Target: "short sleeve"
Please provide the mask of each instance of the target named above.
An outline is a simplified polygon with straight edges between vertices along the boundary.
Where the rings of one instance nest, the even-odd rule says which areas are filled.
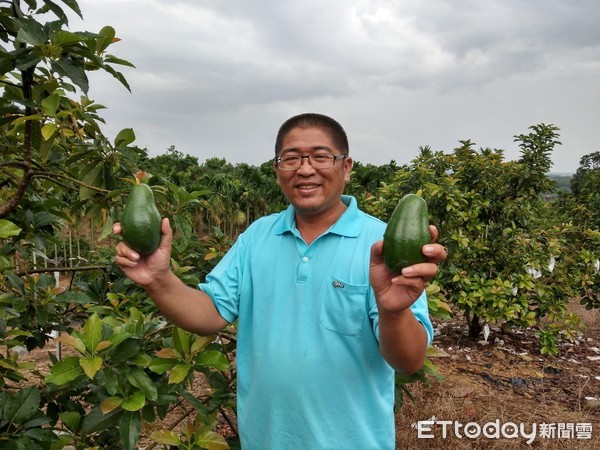
[[[431,344],[434,334],[433,326],[430,319],[428,308],[428,302],[425,290],[421,295],[410,307],[415,317],[424,327],[427,333],[428,340],[428,344]],[[373,294],[372,296],[370,316],[373,326],[374,333],[379,340],[379,317],[375,300]]]
[[[206,293],[210,297],[217,308],[221,316],[230,323],[237,320],[239,312],[239,305],[241,294],[241,283],[244,264],[244,256],[246,248],[242,234],[213,270],[207,275],[204,283],[199,283],[198,288]]]

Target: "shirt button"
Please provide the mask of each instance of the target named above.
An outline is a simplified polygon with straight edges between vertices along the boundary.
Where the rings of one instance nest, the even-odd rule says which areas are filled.
[[[306,263],[309,261],[309,258],[305,256],[305,258],[304,256],[302,260],[305,264]]]

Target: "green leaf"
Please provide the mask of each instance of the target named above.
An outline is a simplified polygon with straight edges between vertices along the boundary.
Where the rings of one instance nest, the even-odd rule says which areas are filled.
[[[135,141],[135,134],[132,128],[125,128],[120,131],[115,138],[114,143],[115,147],[125,147]]]
[[[112,231],[113,219],[111,215],[108,215],[107,218],[106,222],[105,222],[98,238],[97,239],[98,243],[104,239],[112,234]]]
[[[162,374],[170,370],[179,363],[179,359],[155,358],[150,363],[148,367],[151,371],[156,372],[154,373]]]
[[[25,19],[21,20],[17,20],[20,27],[16,38],[16,42],[28,44],[34,46],[42,45],[47,41],[48,37],[43,27],[40,23],[33,19]]]
[[[191,367],[189,365],[179,364],[174,366],[169,375],[169,384],[177,384],[185,380],[190,371]]]
[[[130,370],[126,372],[126,377],[129,383],[141,390],[144,394],[146,398],[152,401],[156,401],[158,397],[158,392],[155,384],[144,370],[138,367],[135,367]]]
[[[50,0],[43,0],[44,3],[46,8],[53,12],[59,19],[65,23],[68,23],[68,19],[61,7],[57,5],[57,4]],[[39,11],[43,11],[45,9],[41,7]],[[30,3],[30,1],[27,2]]]
[[[14,396],[9,396],[4,406],[2,416],[6,421],[21,424],[25,422],[38,412],[41,399],[39,390],[34,387],[29,387],[17,392]]]
[[[96,378],[96,382],[101,386],[105,388],[109,395],[114,395],[118,392],[119,384],[119,380],[116,373],[114,368],[107,367],[97,372]]]
[[[109,397],[103,400],[100,405],[103,413],[107,413],[112,411],[117,408],[121,405],[123,401],[123,397],[119,397],[113,396],[114,397]]]
[[[135,450],[138,441],[140,436],[141,424],[141,415],[139,411],[134,412],[125,412],[121,420],[119,428],[121,439],[126,450]]]
[[[110,26],[105,26],[98,32],[99,36],[96,40],[96,50],[98,54],[102,53],[107,47],[113,43],[116,33],[114,28]]]
[[[111,357],[114,362],[124,362],[135,357],[141,350],[139,340],[135,338],[129,338],[124,341],[113,347],[110,351]]]
[[[49,116],[54,117],[58,109],[61,100],[61,96],[57,94],[52,94],[42,100],[41,104],[43,113]]]
[[[92,357],[82,357],[80,360],[80,364],[84,371],[87,376],[92,380],[96,374],[102,366],[103,361],[101,357],[97,356]]]
[[[123,65],[129,67],[135,68],[135,65],[128,61],[117,57],[113,55],[106,55],[104,59],[105,62],[107,63]]]
[[[119,409],[114,410],[105,414],[101,410],[100,406],[95,406],[89,413],[84,416],[81,429],[81,435],[86,436],[106,429],[119,424],[119,419],[122,415],[123,411]]]
[[[85,345],[82,340],[78,337],[73,335],[68,335],[64,334],[55,339],[55,340],[64,344],[68,345],[72,347],[82,354],[85,354],[86,349]]]
[[[18,56],[14,63],[14,67],[21,71],[24,71],[28,69],[37,65],[42,59],[40,56],[33,52],[28,52]]]
[[[102,322],[99,316],[95,313],[89,317],[84,326],[82,337],[82,339],[88,351],[94,354],[98,345],[102,339]]]
[[[59,385],[65,384],[77,378],[83,371],[79,363],[79,358],[74,356],[68,356],[59,361],[56,365],[53,366],[50,373],[45,378],[46,383],[51,383]]]
[[[173,331],[173,339],[174,347],[179,353],[185,357],[190,356],[191,346],[191,340],[192,334],[176,326]]]
[[[82,36],[65,30],[58,30],[54,35],[52,39],[52,44],[63,46],[83,41],[84,39]]]
[[[81,421],[81,417],[80,413],[73,411],[68,411],[59,413],[59,417],[62,422],[71,430],[75,432],[78,431]]]
[[[71,435],[67,434],[62,434],[58,436],[54,435],[54,440],[50,446],[50,450],[62,450],[66,448],[67,448],[67,446],[73,442],[73,438]]]
[[[116,71],[114,68],[108,65],[103,65],[104,69],[120,82],[122,85],[126,87],[129,92],[131,92],[131,89],[126,79],[121,72]]]
[[[159,444],[165,445],[169,445],[178,448],[181,443],[181,440],[178,434],[172,431],[163,429],[164,430],[160,430],[152,432],[149,437],[152,440]]]
[[[0,219],[0,239],[9,238],[7,237],[15,236],[19,235],[22,229],[10,221],[4,219]]]
[[[36,114],[35,115],[21,116],[16,119],[11,123],[16,126],[23,124],[28,121],[44,120],[44,117]]]
[[[190,404],[191,406],[195,408],[198,412],[203,413],[207,410],[207,407],[193,394],[185,390],[181,390],[181,396],[185,398]]]
[[[198,353],[203,350],[211,343],[215,340],[215,335],[207,336],[202,336],[196,335],[195,337],[194,335],[194,340],[191,347],[191,354],[195,354]]]
[[[125,398],[121,404],[121,408],[127,411],[137,411],[143,408],[146,402],[146,399],[143,392],[139,390],[133,392],[131,396]]]
[[[212,367],[218,370],[225,370],[229,368],[230,364],[225,355],[219,351],[215,350],[207,351],[200,354],[197,360],[197,363],[203,366]]]
[[[66,5],[72,10],[82,19],[83,19],[83,17],[77,2],[76,0],[62,0],[62,2]]]
[[[52,61],[51,65],[52,69],[61,75],[68,78],[86,94],[89,89],[89,84],[87,76],[84,69],[70,59],[64,57],[56,61]]]
[[[225,450],[230,448],[227,442],[224,437],[213,431],[207,431],[206,433],[196,439],[196,443],[202,448],[209,450]]]
[[[52,138],[57,128],[55,124],[53,123],[47,123],[42,127],[41,132],[42,136],[45,141],[47,141]]]

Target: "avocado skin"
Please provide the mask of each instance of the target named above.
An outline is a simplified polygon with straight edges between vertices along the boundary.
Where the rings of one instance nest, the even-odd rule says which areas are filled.
[[[422,247],[430,242],[430,236],[427,205],[424,199],[414,194],[407,194],[400,200],[391,216],[384,233],[383,259],[386,265],[392,272],[399,274],[407,266],[426,261],[426,257],[422,254]]]
[[[154,252],[159,246],[161,234],[161,216],[156,206],[153,193],[150,187],[145,184],[139,184],[133,186],[128,196],[121,220],[122,235],[123,239],[127,245],[137,252],[144,255]]]

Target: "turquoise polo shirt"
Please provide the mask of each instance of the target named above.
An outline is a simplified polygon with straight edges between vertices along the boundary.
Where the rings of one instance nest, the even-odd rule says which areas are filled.
[[[378,348],[378,313],[373,291],[369,284],[370,246],[384,235],[385,223],[359,210],[354,197],[342,196],[348,208],[333,226],[307,246],[295,225],[294,208],[258,219],[240,236],[230,250],[199,287],[210,296],[224,319],[230,322],[238,321],[236,368],[237,372],[237,413],[242,447],[246,450],[289,449],[393,449],[395,445],[394,404],[394,371],[383,358]],[[433,331],[427,308],[427,300],[424,294],[410,307],[418,320],[424,325],[431,341]]]

